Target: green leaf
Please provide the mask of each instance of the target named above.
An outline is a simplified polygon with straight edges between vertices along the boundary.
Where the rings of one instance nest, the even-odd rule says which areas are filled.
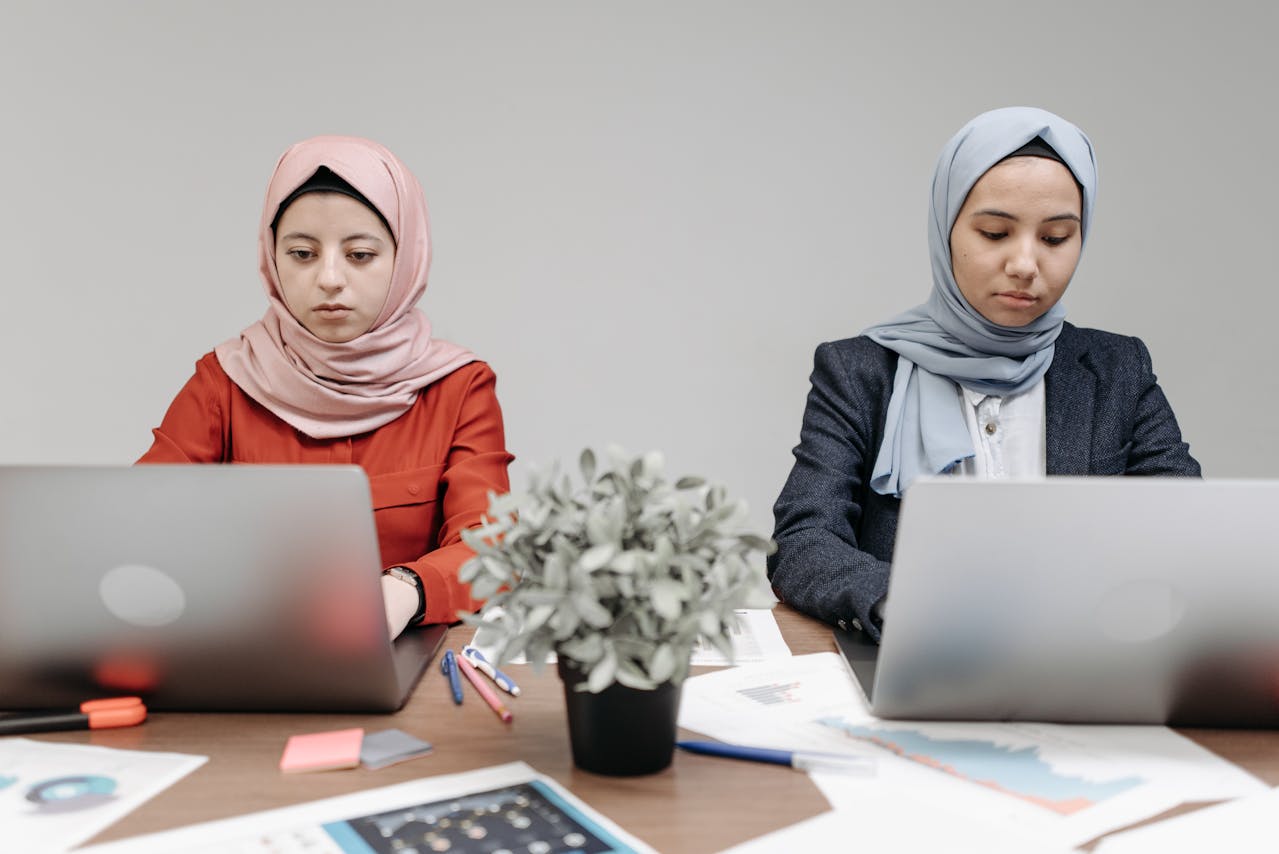
[[[739,540],[750,549],[764,552],[769,555],[775,550],[776,545],[771,539],[767,539],[756,535],[747,533],[739,536]]]
[[[594,453],[590,448],[586,448],[582,452],[579,459],[579,464],[584,480],[588,484],[594,480],[596,469],[596,461]]]
[[[574,604],[586,623],[596,628],[605,628],[612,625],[614,619],[612,613],[595,599],[591,593],[584,591],[573,596]]]
[[[707,637],[711,644],[731,663],[735,661],[735,653],[730,639],[727,634],[717,634]]]
[[[578,565],[588,573],[594,572],[607,564],[617,552],[617,546],[612,543],[605,543],[600,545],[593,546],[585,551],[578,560]]]
[[[576,631],[581,622],[579,615],[566,601],[563,607],[557,609],[547,622],[556,640],[562,640],[572,636]]]
[[[648,664],[647,668],[649,677],[656,683],[660,684],[670,679],[675,670],[676,660],[674,652],[670,644],[662,644],[657,648]]]
[[[546,637],[542,634],[532,636],[529,641],[524,651],[528,661],[532,666],[535,672],[540,674],[544,670],[552,650],[550,638]]]
[[[653,550],[655,564],[659,566],[668,566],[675,554],[675,548],[670,536],[663,534],[656,539]]]
[[[624,660],[619,665],[615,679],[622,685],[639,690],[651,690],[657,687],[657,683],[628,661]]]
[[[542,565],[542,582],[545,587],[554,590],[562,590],[567,586],[568,578],[567,564],[560,554],[553,553],[546,557]]]
[[[512,599],[522,608],[532,608],[547,605],[556,607],[567,598],[567,593],[561,591],[524,587],[520,587],[512,591]]]
[[[606,646],[605,653],[601,660],[591,669],[586,682],[587,690],[593,693],[598,693],[602,691],[614,682],[618,664],[616,655],[611,646]]]
[[[545,625],[549,619],[555,612],[555,605],[551,604],[545,604],[532,607],[525,620],[524,626],[527,631],[534,631]]]
[[[471,596],[476,599],[486,599],[498,592],[501,586],[499,582],[486,575],[483,575],[471,581]],[[469,581],[465,577],[462,581]]]
[[[488,556],[484,556],[480,558],[481,565],[484,569],[492,578],[503,582],[510,578],[512,574],[510,564],[496,557]]]
[[[462,564],[458,571],[459,579],[464,582],[471,582],[478,574],[482,567],[478,557],[472,557]]]
[[[638,626],[638,636],[645,638],[654,638],[658,636],[657,621],[654,615],[647,610],[637,608],[628,614],[628,618]]]
[[[746,594],[741,599],[739,606],[744,608],[763,609],[773,608],[777,601],[767,586],[752,585],[746,588]]]
[[[574,661],[588,665],[592,665],[604,656],[605,648],[602,637],[597,634],[592,634],[585,637],[572,639],[562,643],[557,648],[559,654]]]
[[[625,524],[625,514],[620,502],[609,499],[605,499],[588,511],[586,517],[586,532],[589,540],[592,544],[619,543]]]
[[[631,574],[635,573],[642,564],[641,552],[637,550],[627,550],[616,555],[608,564],[608,568],[618,573]]]
[[[671,579],[660,579],[653,584],[650,592],[654,611],[663,618],[673,620],[679,617],[682,611],[686,591],[684,585]]]
[[[491,647],[505,640],[508,634],[499,622],[486,620],[481,616],[481,623],[474,635],[472,642],[478,646]]]
[[[664,456],[658,451],[654,450],[644,454],[641,460],[641,471],[646,477],[653,478],[659,478],[662,476],[664,467]]]

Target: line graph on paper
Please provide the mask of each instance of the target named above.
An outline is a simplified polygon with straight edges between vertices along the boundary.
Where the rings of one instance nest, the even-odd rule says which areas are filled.
[[[1144,777],[1133,775],[1117,775],[1107,779],[1092,780],[1077,774],[1064,773],[1049,760],[1040,745],[1018,747],[985,738],[941,738],[911,727],[856,724],[838,717],[826,717],[817,722],[839,731],[852,740],[875,745],[901,757],[949,775],[1019,799],[1062,816],[1073,815],[1149,782]]]

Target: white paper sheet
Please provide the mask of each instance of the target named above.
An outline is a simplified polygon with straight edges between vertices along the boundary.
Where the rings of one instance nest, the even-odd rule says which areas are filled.
[[[878,772],[871,779],[815,773],[812,778],[836,809],[858,809],[870,792],[906,794],[947,809],[1033,835],[1041,844],[1068,848],[1186,801],[1219,799],[1254,793],[1266,788],[1259,780],[1164,727],[1083,726],[882,721],[872,716],[841,659],[829,652],[725,670],[686,680],[679,724],[725,741],[788,749],[805,748],[875,756]]]
[[[792,654],[781,633],[771,609],[739,609],[734,612],[738,621],[730,636],[734,653],[734,665],[790,658]],[[719,666],[730,665],[729,661],[716,649],[703,641],[699,641],[693,650],[691,661],[692,665]]]
[[[109,749],[102,747],[44,742],[23,738],[0,738],[0,852],[62,852],[87,840],[204,763],[207,757],[181,754]]]
[[[1279,788],[1263,793],[1208,807],[1104,839],[1095,850],[1095,854],[1201,854],[1214,851],[1225,851],[1231,854],[1271,854],[1279,849]]]
[[[914,799],[901,793],[885,794],[868,791],[857,809],[831,811],[726,850],[722,854],[794,854],[803,852],[864,851],[888,854],[895,852],[945,852],[949,854],[1066,854],[1067,848],[1047,848],[1034,838],[1015,829],[997,827]]]
[[[305,852],[309,854],[360,854],[388,849],[384,840],[412,821],[416,828],[440,828],[440,845],[448,836],[461,834],[489,848],[507,832],[555,830],[567,847],[606,852],[655,854],[651,848],[526,764],[519,762],[455,774],[437,776],[288,807],[133,838],[84,849],[85,854],[167,854],[178,851],[193,854]],[[528,795],[511,793],[513,787],[532,786]],[[453,817],[447,826],[434,820],[445,814]],[[518,798],[536,798],[532,806]],[[460,850],[455,841],[446,850]],[[424,850],[433,850],[428,839]],[[606,847],[597,847],[591,837]],[[507,824],[497,826],[498,817]],[[376,844],[369,845],[370,833]]]

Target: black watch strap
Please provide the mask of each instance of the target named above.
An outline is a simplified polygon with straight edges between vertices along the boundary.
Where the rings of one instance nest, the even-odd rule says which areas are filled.
[[[417,608],[408,623],[409,627],[417,624],[424,618],[426,605],[424,586],[420,577],[414,570],[404,566],[395,566],[384,570],[383,575],[391,575],[404,582],[410,584],[417,590]]]

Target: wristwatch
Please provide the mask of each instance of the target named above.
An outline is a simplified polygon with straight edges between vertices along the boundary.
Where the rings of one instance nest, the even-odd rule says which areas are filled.
[[[413,587],[417,594],[417,608],[408,623],[409,627],[415,625],[423,619],[426,607],[424,587],[419,575],[410,568],[402,566],[394,566],[384,570],[382,575],[389,575]]]

